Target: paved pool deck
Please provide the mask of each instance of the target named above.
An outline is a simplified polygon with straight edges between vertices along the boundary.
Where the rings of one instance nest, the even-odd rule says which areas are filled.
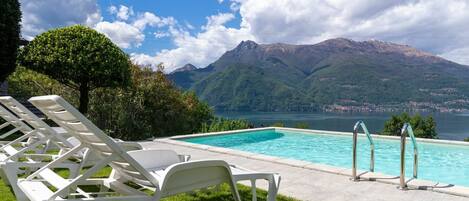
[[[187,154],[191,155],[192,160],[203,159],[221,159],[234,164],[257,171],[272,172],[278,173],[282,176],[279,193],[288,196],[301,200],[324,201],[435,201],[468,201],[469,197],[458,196],[453,194],[458,194],[458,189],[452,189],[451,192],[443,193],[448,186],[444,184],[430,184],[420,181],[411,186],[429,187],[433,190],[420,190],[416,189],[404,190],[399,190],[396,184],[397,178],[384,175],[364,173],[361,175],[365,178],[380,178],[381,182],[365,180],[354,182],[349,180],[350,170],[346,169],[336,168],[332,171],[328,171],[331,167],[315,164],[287,159],[256,154],[249,154],[245,152],[192,144],[169,139],[159,139],[152,142],[142,142],[143,147],[157,149],[169,149],[174,150],[180,154]],[[259,182],[258,187],[266,190],[267,182]],[[463,193],[468,189],[460,189]],[[439,189],[441,192],[434,191]]]

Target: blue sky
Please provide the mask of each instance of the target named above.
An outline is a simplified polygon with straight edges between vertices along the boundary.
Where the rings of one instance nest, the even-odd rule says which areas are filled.
[[[220,3],[215,0],[198,0],[194,1],[186,0],[168,0],[164,1],[146,0],[121,0],[117,1],[111,0],[100,0],[98,2],[102,11],[109,9],[108,7],[124,5],[134,10],[134,12],[152,12],[158,14],[158,16],[171,16],[178,20],[182,25],[191,26],[194,28],[192,29],[187,28],[187,31],[194,35],[201,31],[201,27],[206,24],[207,21],[206,16],[213,15],[220,13],[224,13],[231,12],[229,2],[224,2]],[[151,54],[151,53],[155,54],[162,49],[169,49],[176,48],[170,37],[155,38],[157,37],[148,37],[141,46],[127,49],[125,50],[130,53],[135,52]],[[239,15],[235,19],[225,24],[226,26],[239,28],[240,20]],[[164,28],[148,28],[144,33],[149,36],[158,31],[168,31]],[[101,12],[104,20],[116,20],[116,16],[108,12]]]
[[[201,69],[216,60],[225,52],[237,46],[242,40],[251,40],[261,43],[313,44],[332,38],[343,37],[359,41],[376,40],[405,44],[459,63],[469,65],[469,0],[358,0],[354,1],[346,0],[152,0],[20,0],[23,13],[22,24],[22,36],[30,41],[37,35],[52,28],[81,24],[94,29],[110,38],[117,45],[130,55],[132,61],[140,65],[155,66],[163,62],[167,73],[190,62]]]

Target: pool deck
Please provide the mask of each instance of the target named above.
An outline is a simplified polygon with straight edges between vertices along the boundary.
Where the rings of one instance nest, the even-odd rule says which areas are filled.
[[[410,179],[406,179],[409,190],[398,190],[399,177],[361,171],[359,173],[361,180],[357,182],[350,181],[351,169],[311,163],[297,160],[276,157],[224,148],[190,143],[176,140],[180,138],[193,137],[194,135],[166,138],[158,139],[152,142],[141,142],[145,148],[162,149],[169,149],[174,150],[180,154],[186,154],[191,155],[192,160],[205,159],[220,159],[236,165],[257,171],[272,172],[278,173],[282,176],[279,193],[288,196],[303,200],[328,201],[348,201],[352,200],[361,201],[392,201],[396,200],[403,201],[450,201],[469,200],[469,188],[422,180]],[[234,132],[218,132],[220,133],[198,134],[195,136],[230,134]],[[263,181],[256,184],[261,188],[266,189],[268,183]],[[346,133],[334,132],[330,132],[330,134],[349,135]],[[263,128],[253,130],[280,129],[278,128]],[[453,144],[453,142],[442,141],[441,143],[449,143]],[[454,142],[454,144],[459,144],[459,142]]]

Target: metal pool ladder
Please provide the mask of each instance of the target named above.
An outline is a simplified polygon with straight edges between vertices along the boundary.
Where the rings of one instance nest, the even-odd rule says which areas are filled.
[[[413,145],[414,154],[413,173],[413,178],[417,178],[418,168],[418,151],[417,142],[414,135],[413,130],[410,124],[409,123],[405,123],[401,130],[401,137],[400,141],[401,146],[400,169],[400,189],[406,189],[407,185],[405,181],[405,151],[406,145],[405,147],[406,141],[406,137],[408,134],[411,138]]]
[[[358,120],[354,126],[353,137],[353,147],[352,145],[353,152],[352,171],[352,179],[353,181],[357,181],[359,180],[359,176],[357,176],[357,147],[358,131],[360,127],[361,127],[363,131],[366,135],[370,144],[370,152],[371,150],[370,157],[370,172],[374,172],[374,160],[375,162],[374,153],[374,144],[371,136],[365,124],[361,119],[359,122]]]

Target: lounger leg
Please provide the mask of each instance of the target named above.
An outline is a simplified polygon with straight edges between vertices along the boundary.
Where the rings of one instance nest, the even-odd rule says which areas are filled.
[[[17,201],[25,201],[29,200],[27,197],[17,185],[18,177],[17,175],[19,171],[19,167],[15,165],[11,164],[7,164],[2,167],[5,174],[6,178],[4,182],[8,182],[12,189],[15,195]]]
[[[251,185],[252,197],[252,201],[257,201],[257,197],[256,186],[256,180],[251,180]]]
[[[240,196],[239,198],[239,194],[236,187],[233,185],[236,185],[236,183],[232,184],[230,184],[230,188],[234,199],[236,201],[241,201]]]
[[[276,200],[276,196],[278,192],[278,188],[280,183],[280,176],[276,175],[272,175],[272,177],[268,180],[269,186],[267,198],[267,201],[274,201]]]

